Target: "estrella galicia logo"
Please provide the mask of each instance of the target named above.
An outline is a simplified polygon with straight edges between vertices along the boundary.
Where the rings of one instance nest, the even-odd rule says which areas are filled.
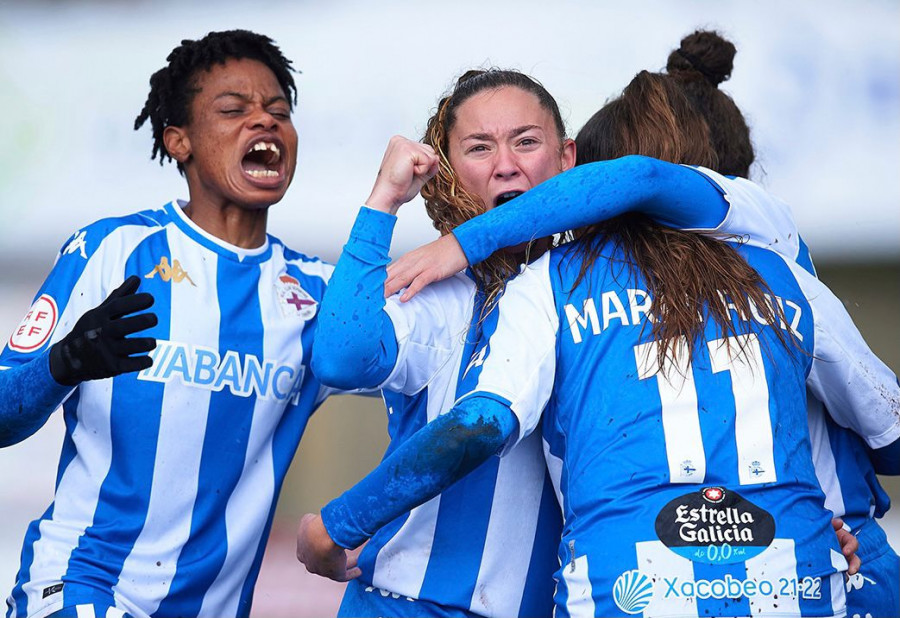
[[[655,530],[660,540],[674,552],[692,561],[716,564],[741,562],[758,555],[770,545],[775,535],[775,521],[771,514],[745,499],[739,493],[720,487],[705,487],[698,491],[683,495],[671,501],[663,507],[656,519]]]
[[[613,599],[617,606],[624,612],[630,614],[639,614],[650,605],[653,595],[653,581],[637,569],[623,572],[614,583],[613,592]]]

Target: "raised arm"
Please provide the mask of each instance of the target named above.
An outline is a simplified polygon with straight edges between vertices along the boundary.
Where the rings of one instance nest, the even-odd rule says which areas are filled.
[[[389,315],[385,310],[384,286],[391,236],[399,207],[414,196],[425,182],[434,172],[436,159],[428,147],[396,136],[389,144],[371,194],[359,214],[330,280],[320,310],[311,367],[318,379],[327,385],[345,389],[370,388],[385,382],[397,362],[399,336]]]

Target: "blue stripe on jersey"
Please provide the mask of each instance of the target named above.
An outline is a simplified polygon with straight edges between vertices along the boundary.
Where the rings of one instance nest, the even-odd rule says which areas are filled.
[[[254,561],[243,585],[237,612],[239,616],[249,614],[252,602],[254,586],[258,576],[272,524],[277,500],[286,474],[310,417],[317,407],[315,403],[320,386],[308,368],[314,343],[315,322],[306,324],[301,334],[301,349],[304,353],[303,365],[306,369],[300,391],[300,398],[296,406],[289,403],[274,433],[273,440],[273,463],[276,484],[264,531],[261,536]],[[305,275],[295,266],[289,265],[287,269],[289,274],[299,280],[302,288],[319,301],[324,293],[325,283],[322,279]]]
[[[500,462],[498,457],[493,457],[442,493],[434,534],[433,546],[420,593],[420,598],[440,600],[454,599],[460,607],[469,608],[474,592],[487,534],[492,504],[490,500],[472,501],[469,496],[493,496]],[[467,372],[472,374],[472,378],[480,372],[480,365],[470,363],[475,347],[481,340],[482,330],[488,338],[495,331],[499,312],[494,311],[482,321],[485,294],[477,290],[474,301],[474,307],[458,370],[456,397],[465,392],[461,384]],[[460,579],[464,575],[467,581]]]
[[[144,524],[150,495],[157,442],[145,440],[145,436],[158,434],[160,414],[135,414],[135,393],[140,393],[141,411],[162,409],[163,385],[138,384],[136,372],[114,377],[110,411],[111,462],[108,473],[101,486],[92,524],[85,531],[70,558],[68,569],[63,581],[91,584],[96,588],[110,590],[115,584],[122,567]],[[137,248],[126,260],[125,273],[141,274],[135,264],[139,252],[151,244],[168,252],[168,244],[163,233],[151,237],[149,242]],[[74,588],[67,586],[63,593],[67,604],[90,602],[95,590],[88,588]],[[157,312],[159,321],[156,327],[148,332],[148,336],[164,339],[169,333],[170,316],[164,312]],[[169,306],[168,290],[153,289],[157,306]],[[109,565],[102,570],[96,568],[97,564]]]
[[[549,475],[545,474],[538,521],[535,531],[535,539],[532,546],[533,550],[520,609],[522,618],[536,618],[552,615],[554,605],[552,595],[552,581],[557,565],[557,548],[554,544],[537,541],[541,536],[562,529],[562,520],[561,511]]]
[[[500,461],[499,457],[493,457],[443,492],[436,524],[432,549],[420,595],[424,599],[439,599],[446,605],[450,599],[455,599],[459,607],[468,608],[474,592],[484,547],[492,505],[490,500],[471,501],[468,496],[491,496],[496,482]]]
[[[741,597],[720,599],[712,598],[696,598],[698,616],[749,616],[753,615],[748,597],[740,596]],[[693,569],[694,581],[704,580],[708,581],[721,580],[729,576],[733,579],[742,582],[748,577],[743,563],[736,563],[724,565],[712,565],[700,562],[693,562]]]
[[[182,549],[168,596],[155,612],[156,616],[198,615],[204,598],[198,591],[207,590],[214,581],[226,559],[228,544],[226,513],[227,502],[241,475],[244,466],[233,464],[245,460],[256,397],[237,398],[226,388],[210,393],[209,413],[201,456],[197,492],[189,539]],[[240,363],[248,354],[264,359],[262,315],[258,294],[259,270],[227,258],[217,260],[217,289],[220,314],[219,351],[241,350]]]
[[[796,260],[797,264],[799,265],[812,275],[817,277],[816,269],[812,261],[811,255],[808,247],[801,237],[798,238],[799,244],[799,251]]]
[[[885,493],[878,483],[870,460],[861,439],[856,434],[837,425],[828,414],[825,414],[825,425],[831,450],[834,455],[835,471],[840,484],[844,507],[844,513],[838,514],[853,530],[857,529],[870,519],[870,513],[879,502],[878,496]],[[879,516],[889,507],[890,501],[886,494],[880,506],[885,506],[884,510],[875,509]]]

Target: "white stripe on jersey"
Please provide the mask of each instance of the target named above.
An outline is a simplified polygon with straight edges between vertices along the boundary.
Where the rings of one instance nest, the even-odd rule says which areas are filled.
[[[76,605],[76,610],[77,618],[96,618],[96,614],[93,605],[86,604]]]
[[[521,566],[530,563],[533,539],[536,533],[544,480],[544,462],[539,445],[542,441],[539,431],[535,431],[522,441],[522,447],[513,449],[500,460],[486,537],[487,545],[494,539],[515,538],[523,539],[521,543],[496,547],[486,545],[470,607],[472,612],[495,616],[518,616],[522,591],[526,585],[527,569]],[[504,607],[498,607],[497,601],[508,604]]]
[[[638,571],[652,580],[654,593],[649,604],[643,612],[643,616],[678,616],[683,617],[698,616],[697,602],[691,597],[676,594],[666,598],[667,585],[665,580],[683,580],[694,581],[693,562],[678,555],[660,541],[648,541],[635,543]]]
[[[826,412],[822,403],[807,390],[807,415],[812,453],[816,476],[825,494],[825,507],[833,512],[835,517],[842,517],[846,512],[841,486],[837,471],[835,458],[831,446],[824,416]]]
[[[670,483],[701,483],[706,476],[706,458],[701,435],[696,388],[685,343],[679,340],[675,356],[677,365],[660,372],[658,356],[659,342],[655,341],[634,346],[639,380],[656,379],[659,392]]]
[[[756,582],[765,581],[772,582],[777,588],[777,582],[782,579],[786,582],[794,581],[797,577],[797,567],[794,540],[776,538],[765,550],[758,555],[745,561],[747,579]],[[749,598],[752,616],[763,615],[801,615],[799,597],[776,589],[775,594],[758,594]]]
[[[400,530],[378,551],[371,583],[374,587],[414,598],[418,597],[423,584],[433,545],[441,496],[439,495],[424,504],[412,510]],[[403,557],[397,560],[398,555]]]
[[[569,614],[572,618],[593,618],[595,614],[595,607],[592,587],[589,577],[588,557],[584,555],[574,559],[567,565],[563,566],[563,578],[567,589],[566,607]]]
[[[117,604],[124,607],[136,617],[152,614],[168,593],[175,574],[178,558],[190,535],[193,511],[197,495],[201,457],[212,390],[185,387],[178,380],[165,383],[160,414],[160,426],[146,521],[124,564],[113,593]],[[169,341],[184,342],[214,350],[219,349],[220,313],[217,303],[207,303],[202,312],[196,310],[198,289],[187,285],[171,285],[171,299]],[[200,252],[184,245],[191,242],[174,226],[169,226],[166,231],[171,254],[179,256],[184,269],[210,289],[217,289],[217,267],[219,255],[211,251]],[[169,481],[179,477],[182,481],[174,487]],[[158,563],[158,568],[148,570],[147,563]],[[196,444],[197,448],[185,449],[184,444]]]
[[[97,383],[95,388],[81,393],[76,414],[79,420],[71,436],[80,454],[79,460],[73,461],[82,465],[69,465],[63,473],[57,488],[53,509],[53,519],[45,519],[39,524],[40,538],[33,544],[34,554],[43,556],[42,562],[33,564],[23,590],[28,598],[28,607],[42,607],[46,602],[41,591],[48,586],[58,583],[67,566],[71,553],[77,546],[80,538],[93,521],[93,516],[102,484],[112,461],[110,420],[109,414],[84,416],[83,410],[109,410],[112,395],[111,380],[104,380],[103,384]]]

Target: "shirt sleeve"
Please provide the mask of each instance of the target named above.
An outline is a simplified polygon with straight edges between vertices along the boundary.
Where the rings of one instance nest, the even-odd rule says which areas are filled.
[[[721,190],[691,168],[637,155],[631,155],[617,159],[581,165],[549,179],[499,208],[495,208],[457,227],[453,232],[471,265],[484,260],[496,250],[633,212],[646,214],[658,222],[671,227],[690,229],[713,229],[721,223],[726,215],[727,205]]]
[[[106,238],[95,225],[76,232],[58,254],[52,269],[35,296],[32,304],[21,321],[14,329],[0,353],[0,446],[6,446],[23,440],[41,428],[52,412],[74,391],[72,387],[59,385],[51,376],[49,370],[49,351],[51,346],[68,334],[76,321],[88,310],[102,302],[106,294],[107,282],[115,273],[108,272],[96,254]]]
[[[468,326],[466,309],[472,306],[475,285],[456,278],[430,286],[407,303],[400,303],[397,296],[386,300],[383,294],[390,240],[397,217],[362,207],[323,297],[312,360],[312,369],[317,378],[325,384],[347,390],[361,388],[385,388],[405,394],[413,394],[424,388],[443,365],[450,361],[451,354],[463,339]]]
[[[728,204],[726,215],[719,225],[712,228],[695,228],[711,230],[722,236],[731,237],[749,245],[769,249],[792,261],[797,261],[800,256],[802,242],[790,207],[783,201],[770,194],[757,184],[742,178],[729,178],[709,169],[701,167],[685,167],[694,171],[705,178],[721,192]],[[809,260],[808,252],[804,252],[804,259]],[[807,270],[812,270],[811,261]]]
[[[384,381],[391,372],[397,359],[397,344],[392,322],[384,311],[385,302],[383,293],[390,242],[396,217],[363,207],[358,215],[346,244],[331,276],[321,303],[311,364],[311,368],[318,379],[328,386],[345,389],[373,387]]]
[[[510,408],[518,420],[518,430],[508,441],[503,451],[503,455],[536,429],[552,391],[556,369],[557,336],[559,321],[549,274],[550,254],[545,254],[507,284],[506,289],[496,306],[486,319],[481,340],[463,376],[458,402],[474,396],[493,399]]]
[[[824,403],[825,407],[839,425],[849,428],[863,438],[870,448],[878,449],[888,445],[900,438],[900,385],[895,374],[873,353],[859,332],[840,300],[823,284],[795,263],[787,261],[813,310],[814,332],[814,344],[807,384],[815,397]]]

